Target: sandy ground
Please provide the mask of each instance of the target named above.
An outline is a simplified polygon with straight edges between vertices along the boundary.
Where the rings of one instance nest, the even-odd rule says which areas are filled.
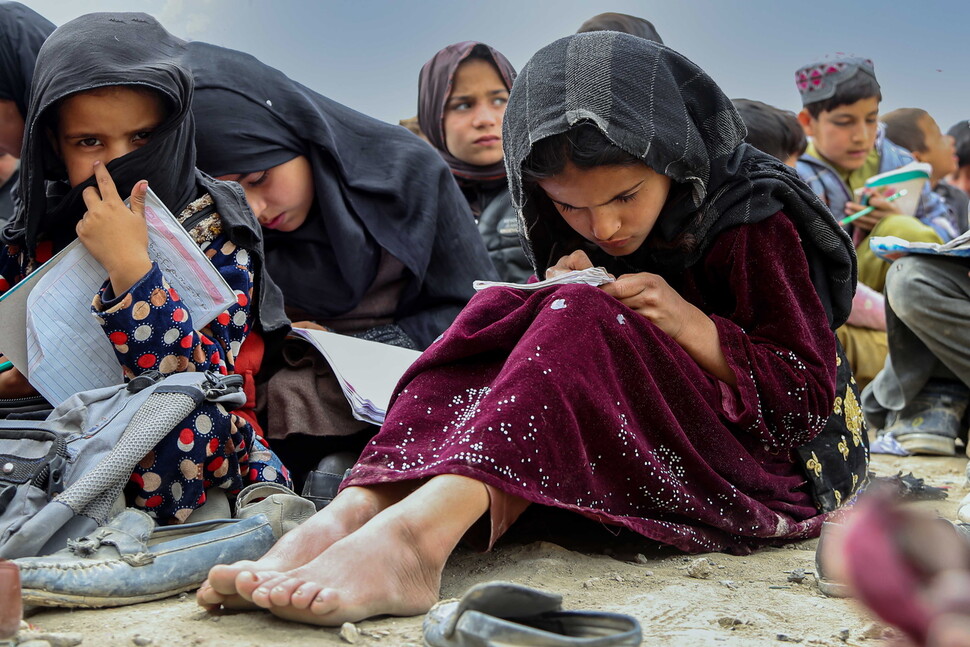
[[[610,610],[634,615],[642,625],[645,645],[715,645],[762,646],[788,644],[827,646],[862,645],[876,647],[886,644],[890,633],[849,600],[827,598],[818,591],[813,575],[816,539],[740,557],[722,554],[704,555],[713,565],[706,580],[689,576],[687,567],[694,558],[663,550],[612,558],[606,554],[573,550],[548,542],[505,544],[488,554],[460,551],[453,556],[444,574],[442,598],[457,597],[472,584],[492,580],[508,580],[563,594],[565,608]],[[336,629],[306,627],[282,621],[265,612],[238,612],[209,615],[197,607],[191,594],[167,600],[122,608],[95,610],[45,610],[32,614],[28,621],[45,631],[80,633],[84,645],[110,646],[229,645],[236,647],[271,645],[306,646],[346,643]],[[892,475],[901,470],[925,478],[928,484],[949,488],[949,499],[915,504],[953,519],[958,502],[968,491],[964,475],[966,458],[903,458],[875,455],[872,468],[879,475]],[[359,623],[357,645],[421,646],[421,617],[381,619]],[[798,568],[810,573],[802,582],[789,581],[789,575]]]

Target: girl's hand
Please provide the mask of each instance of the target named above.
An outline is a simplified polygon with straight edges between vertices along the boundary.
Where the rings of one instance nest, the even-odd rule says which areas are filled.
[[[123,294],[153,267],[148,254],[148,231],[144,216],[145,200],[148,184],[145,180],[138,182],[133,189],[131,197],[131,209],[125,206],[108,171],[100,161],[94,161],[94,174],[97,180],[97,187],[89,187],[84,190],[82,196],[88,209],[75,229],[82,243],[107,272],[115,295]]]
[[[307,321],[301,321],[292,323],[291,327],[295,328],[299,328],[312,330],[316,330],[328,332],[332,332],[332,329],[319,324],[313,321]]]
[[[576,250],[572,254],[560,258],[556,265],[547,269],[545,276],[548,279],[565,273],[570,271],[587,269],[593,267],[592,263],[585,252],[581,250]]]
[[[657,274],[643,273],[621,275],[615,282],[602,285],[602,290],[656,325],[678,342],[695,313],[699,312],[696,308],[685,300]]]
[[[635,274],[622,275],[615,282],[599,286],[602,290],[656,325],[667,334],[694,359],[699,366],[720,380],[730,385],[736,384],[736,376],[728,364],[719,340],[719,335],[714,321],[698,308],[684,299],[658,275],[644,272]]]

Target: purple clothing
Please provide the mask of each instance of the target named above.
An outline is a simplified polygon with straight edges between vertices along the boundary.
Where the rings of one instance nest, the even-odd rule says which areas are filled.
[[[836,344],[804,258],[798,233],[788,217],[780,213],[756,223],[732,228],[719,235],[702,259],[679,276],[664,277],[687,300],[709,315],[716,325],[725,356],[738,381],[734,389],[706,373],[666,332],[595,287],[572,285],[529,292],[493,287],[478,294],[439,341],[433,344],[405,374],[382,428],[365,451],[344,486],[417,479],[443,474],[462,474],[537,504],[567,509],[690,552],[725,550],[741,553],[766,542],[816,535],[822,521],[794,450],[822,431],[835,401]]]

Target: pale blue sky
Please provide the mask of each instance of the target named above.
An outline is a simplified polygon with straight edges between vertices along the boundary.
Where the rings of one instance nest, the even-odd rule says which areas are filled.
[[[650,18],[667,44],[688,56],[712,75],[730,97],[755,98],[790,110],[801,108],[792,75],[797,67],[837,51],[873,58],[883,91],[883,112],[900,107],[922,107],[930,112],[944,130],[970,114],[970,0],[889,2],[869,0],[721,0],[634,1],[526,0],[155,0],[21,0],[59,25],[87,11],[141,10],[153,14],[174,34],[247,51],[314,89],[367,114],[391,122],[415,114],[417,77],[421,65],[444,45],[463,40],[480,40],[496,47],[519,69],[538,48],[576,30],[586,18],[603,11],[617,11]]]

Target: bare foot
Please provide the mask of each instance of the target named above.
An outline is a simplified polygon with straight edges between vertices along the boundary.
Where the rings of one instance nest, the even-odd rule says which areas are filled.
[[[249,598],[252,592],[261,583],[281,573],[308,563],[338,540],[356,530],[396,499],[391,493],[369,488],[347,488],[325,508],[280,539],[265,556],[256,561],[243,561],[213,567],[197,593],[197,603],[211,611],[220,607],[235,609],[257,608]],[[240,587],[246,592],[240,597]]]
[[[379,615],[409,616],[425,613],[438,599],[442,571],[449,555],[469,527],[488,510],[489,496],[483,484],[465,477],[446,475],[434,478],[411,495],[375,516],[359,529],[334,543],[313,560],[285,573],[266,573],[262,583],[248,590],[239,589],[239,594],[282,618],[318,625],[334,626]]]

